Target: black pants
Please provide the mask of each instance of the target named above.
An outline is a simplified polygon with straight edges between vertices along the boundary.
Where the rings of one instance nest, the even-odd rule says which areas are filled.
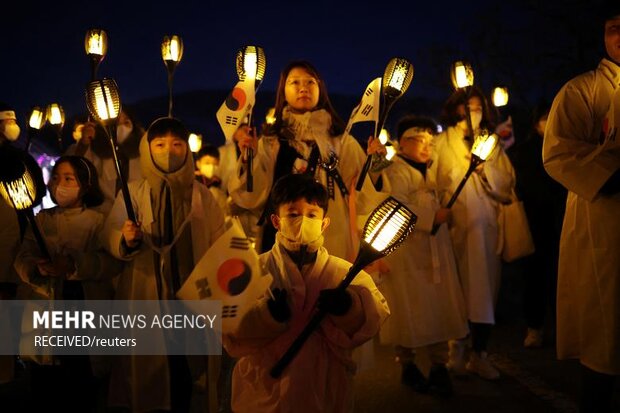
[[[470,327],[472,343],[472,348],[475,352],[479,353],[487,350],[488,342],[489,341],[492,327],[492,324],[470,322]]]

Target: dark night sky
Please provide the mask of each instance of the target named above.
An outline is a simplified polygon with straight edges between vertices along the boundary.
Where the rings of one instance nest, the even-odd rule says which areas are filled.
[[[567,4],[565,15],[571,15],[570,4],[578,7],[587,2],[575,0],[542,2],[532,1],[507,1],[500,3],[484,0],[462,2],[450,1],[373,2],[372,6],[328,0],[309,2],[255,3],[251,5],[233,1],[169,2],[108,2],[92,1],[71,5],[60,2],[36,4],[17,0],[3,6],[3,22],[0,26],[0,101],[13,104],[22,120],[31,106],[57,101],[64,106],[68,117],[85,111],[83,89],[90,73],[83,45],[85,32],[92,27],[104,28],[109,35],[109,52],[99,68],[99,76],[114,77],[118,83],[124,104],[167,94],[166,72],[159,49],[164,34],[178,34],[183,38],[185,47],[183,59],[175,72],[174,93],[209,89],[230,90],[235,82],[234,60],[236,49],[247,44],[262,45],[267,55],[267,74],[260,91],[275,90],[280,69],[290,60],[303,57],[314,63],[325,78],[330,92],[360,96],[369,81],[381,75],[390,57],[401,56],[409,59],[416,69],[413,82],[406,96],[444,100],[450,93],[447,62],[463,58],[473,61],[478,83],[504,82],[527,77],[520,53],[536,53],[536,64],[547,72],[555,72],[554,82],[536,90],[521,91],[524,96],[553,95],[561,84],[578,73],[565,65],[566,73],[559,73],[552,67],[543,68],[546,55],[531,44],[543,38],[565,54],[571,54],[575,43],[584,40],[567,24],[561,24],[562,32],[552,28],[546,33],[531,32],[555,12],[562,23],[564,5],[559,12],[546,4]],[[586,67],[591,67],[596,61],[590,58],[577,60]],[[481,27],[489,27],[488,31],[480,37]],[[478,39],[478,45],[471,48],[472,40]]]

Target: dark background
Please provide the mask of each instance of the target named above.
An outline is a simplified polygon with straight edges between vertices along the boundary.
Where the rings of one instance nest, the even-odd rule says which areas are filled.
[[[456,60],[470,60],[475,72],[475,82],[489,95],[496,84],[507,85],[510,91],[510,102],[503,114],[512,114],[518,140],[527,135],[532,108],[542,100],[551,101],[563,83],[581,72],[594,68],[603,54],[603,29],[596,17],[599,1],[573,0],[508,0],[375,2],[371,5],[348,2],[320,0],[311,2],[247,3],[230,1],[174,2],[88,1],[80,4],[65,2],[22,2],[16,0],[2,4],[0,29],[0,100],[15,107],[24,136],[28,112],[32,106],[59,102],[66,111],[65,145],[70,143],[71,124],[76,116],[85,114],[84,87],[90,76],[89,62],[84,51],[84,35],[89,28],[103,28],[109,36],[109,51],[99,68],[99,77],[113,77],[119,85],[123,104],[132,106],[146,127],[156,117],[167,115],[167,76],[160,52],[161,39],[167,34],[179,34],[184,42],[184,56],[174,75],[174,115],[215,144],[223,144],[224,138],[214,115],[236,81],[235,53],[242,45],[255,44],[264,47],[267,59],[267,73],[257,95],[256,116],[261,120],[273,100],[280,69],[291,59],[304,58],[315,64],[326,80],[333,102],[345,122],[369,81],[381,75],[389,59],[396,56],[408,58],[416,69],[410,89],[394,106],[386,126],[391,130],[400,115],[412,111],[438,116],[442,104],[452,91],[449,74],[450,64]],[[45,151],[55,151],[47,132],[39,138]]]

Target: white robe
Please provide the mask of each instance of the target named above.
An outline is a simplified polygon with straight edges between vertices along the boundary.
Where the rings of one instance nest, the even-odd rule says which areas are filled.
[[[113,368],[110,390],[110,404],[116,406],[129,406],[135,411],[144,411],[170,408],[169,375],[167,357],[163,355],[118,357]],[[152,249],[144,241],[139,249],[130,255],[125,255],[121,243],[122,236],[121,229],[127,217],[124,201],[120,192],[108,216],[102,236],[107,248],[115,257],[127,261],[118,283],[115,298],[123,300],[159,300],[158,294]],[[206,186],[194,181],[192,188],[191,212],[187,218],[187,224],[191,230],[193,262],[197,263],[207,250],[224,231],[224,223],[223,216],[216,201]],[[151,187],[145,179],[129,183],[129,190],[136,217],[142,224],[142,230],[146,236],[152,234],[151,228],[155,221],[150,200]],[[199,369],[203,366],[190,364],[190,369]],[[218,356],[209,356],[210,368],[211,360]],[[211,382],[208,386],[214,386],[216,382]]]
[[[314,307],[320,291],[327,288],[335,288],[348,272],[351,264],[339,258],[330,256],[324,248],[319,249],[315,263],[304,267],[302,273],[276,242],[272,250],[260,256],[261,262],[274,277],[273,287],[285,288],[289,294],[288,300],[292,315],[289,323],[279,323],[272,319],[266,305],[267,296],[258,301],[255,306],[245,317],[236,335],[224,337],[225,349],[234,357],[241,357],[234,368],[232,407],[234,412],[323,413],[340,413],[352,410],[353,394],[352,378],[356,367],[351,357],[352,349],[373,338],[381,324],[389,314],[387,303],[368,274],[363,271],[356,276],[348,290],[352,293],[354,304],[346,315],[339,317],[326,316],[279,378],[274,380],[268,373],[314,314]],[[344,332],[361,315],[365,320],[355,331]]]
[[[569,190],[560,244],[557,308],[557,349],[559,358],[579,358],[582,364],[598,372],[616,375],[620,373],[620,193],[605,197],[599,194],[600,188],[620,166],[620,96],[620,67],[604,58],[596,70],[585,73],[568,82],[556,96],[547,122],[543,150],[544,165],[548,173]]]
[[[36,218],[40,230],[45,239],[46,245],[51,256],[59,254],[68,255],[72,257],[76,265],[76,271],[68,279],[81,281],[85,299],[98,300],[111,299],[113,294],[111,278],[118,274],[122,267],[122,263],[114,259],[104,251],[100,241],[100,234],[103,229],[104,219],[103,214],[92,209],[84,208],[74,208],[70,209],[56,207],[40,211]],[[50,278],[42,276],[38,273],[36,262],[43,257],[34,236],[29,226],[15,261],[15,268],[23,281],[31,287],[36,294],[34,298],[47,298]]]
[[[483,166],[486,181],[476,172],[472,173],[452,208],[453,217],[450,232],[457,264],[468,312],[468,319],[473,322],[495,324],[494,310],[500,284],[501,266],[501,258],[498,251],[498,200],[509,200],[515,184],[514,169],[502,148],[498,146]],[[470,151],[464,140],[462,131],[454,127],[450,127],[436,138],[436,144],[431,169],[435,169],[437,186],[444,206],[465,175],[470,163],[468,158]]]
[[[356,212],[352,215],[348,197],[343,197],[338,187],[334,184],[335,197],[329,200],[327,215],[332,220],[325,233],[325,246],[331,255],[352,261],[355,259],[358,243],[356,232],[356,214],[364,215],[378,205],[373,201],[368,201],[364,194],[373,192],[372,184],[367,177],[362,193],[358,194],[355,206]],[[253,170],[254,188],[252,193],[245,192],[246,172],[232,175],[228,185],[229,192],[233,202],[242,207],[256,212],[260,215],[266,203],[273,183],[274,170],[280,145],[276,137],[262,137],[259,141],[257,152],[253,162]],[[325,146],[330,146],[339,159],[338,169],[347,189],[351,190],[354,185],[366,159],[366,155],[358,142],[351,136],[346,134],[338,137],[326,138]],[[323,185],[327,185],[327,172],[322,168],[318,168],[316,177]],[[238,172],[243,171],[243,164],[239,161]],[[327,160],[328,154],[321,153],[322,159]]]
[[[379,288],[384,294],[391,308],[391,315],[381,329],[381,339],[383,343],[415,348],[466,336],[468,332],[467,317],[464,301],[449,233],[445,225],[441,226],[435,237],[430,235],[433,226],[434,216],[439,204],[436,199],[432,171],[427,171],[427,178],[399,157],[394,157],[394,163],[385,170],[384,174],[392,196],[403,203],[417,215],[416,229],[399,248],[386,258],[390,271]]]

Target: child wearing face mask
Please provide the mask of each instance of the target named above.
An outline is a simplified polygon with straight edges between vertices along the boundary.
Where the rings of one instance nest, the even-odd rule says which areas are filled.
[[[92,162],[99,174],[99,183],[104,196],[104,202],[96,209],[106,216],[112,207],[115,198],[121,186],[118,177],[109,139],[100,128],[93,123],[87,121],[74,137],[78,142],[68,148],[66,154],[76,154],[84,156]],[[130,108],[123,107],[119,115],[115,133],[115,137],[118,149],[117,154],[125,179],[129,182],[142,179],[139,156],[139,144],[144,130]]]
[[[331,220],[326,215],[329,196],[325,187],[306,174],[289,174],[279,179],[274,186],[272,194],[275,212],[270,219],[277,230],[274,247],[260,256],[261,263],[274,278],[271,293],[258,300],[244,318],[235,334],[224,337],[224,347],[234,357],[239,357],[233,373],[232,409],[236,412],[352,412],[353,390],[352,381],[356,366],[351,357],[352,350],[373,337],[389,313],[385,300],[367,273],[362,270],[344,292],[335,289],[351,266],[349,262],[330,255],[323,245],[323,234]],[[310,336],[296,356],[278,379],[271,378],[269,371],[288,348],[312,317],[317,307],[329,314]]]
[[[487,356],[487,348],[495,318],[495,306],[499,290],[502,263],[500,253],[497,249],[499,236],[498,217],[500,203],[509,202],[515,185],[515,175],[511,162],[499,144],[486,161],[478,166],[467,181],[451,209],[452,217],[449,227],[458,270],[462,285],[470,325],[472,350],[468,362],[465,362],[465,340],[461,339],[451,341],[448,367],[458,374],[472,373],[489,380],[499,379],[499,373]],[[444,103],[443,114],[445,129],[437,138],[433,166],[441,202],[444,206],[460,183],[470,164],[473,137],[483,129],[494,131],[486,98],[480,89],[474,86],[470,91],[458,90]],[[469,109],[473,131],[469,131],[466,115],[465,104]]]
[[[430,235],[433,226],[450,222],[451,210],[440,206],[436,194],[436,182],[434,171],[430,166],[437,126],[433,119],[420,116],[406,116],[398,122],[397,133],[399,150],[391,165],[383,171],[384,184],[392,196],[407,205],[418,217],[415,232],[392,254],[385,259],[391,269],[380,287],[390,305],[392,314],[381,330],[381,343],[394,345],[398,361],[402,368],[401,381],[419,392],[433,392],[444,398],[452,394],[452,387],[446,366],[448,359],[448,341],[456,337],[464,337],[468,332],[468,328],[464,302],[449,233],[446,226],[442,225],[435,236]],[[424,347],[432,364],[427,380],[416,365],[415,351]]]
[[[138,223],[128,220],[123,196],[119,193],[107,219],[103,236],[112,255],[127,262],[119,278],[115,298],[123,300],[172,300],[205,252],[224,231],[223,214],[209,190],[194,179],[194,161],[188,145],[189,131],[179,120],[172,118],[159,118],[152,123],[140,143],[140,160],[143,179],[129,183],[128,187]],[[192,401],[194,382],[207,369],[203,362],[193,364],[191,373],[185,356],[150,355],[146,356],[118,356],[113,364],[110,391],[110,405],[126,407],[132,411],[188,411]],[[217,400],[209,399],[210,411],[217,411]],[[218,380],[215,376],[201,386],[214,386]],[[218,356],[209,356],[209,363],[219,362]],[[209,373],[217,374],[216,369],[209,368]]]
[[[198,152],[196,156],[196,170],[195,172],[197,181],[207,186],[217,201],[224,214],[227,215],[227,196],[225,190],[222,186],[222,181],[220,175],[220,154],[218,148],[213,145],[206,143]]]
[[[113,295],[111,277],[120,271],[122,263],[114,259],[102,249],[99,236],[103,228],[104,216],[92,208],[101,204],[103,197],[98,185],[97,174],[93,165],[86,158],[75,156],[65,156],[58,159],[54,165],[48,185],[52,199],[58,206],[40,211],[36,219],[52,259],[43,258],[39,247],[31,230],[27,231],[14,265],[17,272],[23,281],[32,288],[32,299],[99,300],[111,299]],[[32,382],[37,394],[35,405],[40,402],[40,408],[55,408],[68,411],[88,410],[94,408],[98,386],[102,386],[107,370],[104,359],[100,357],[76,356],[58,356],[60,365],[48,366],[32,365]],[[69,387],[73,395],[67,398],[66,391]]]

